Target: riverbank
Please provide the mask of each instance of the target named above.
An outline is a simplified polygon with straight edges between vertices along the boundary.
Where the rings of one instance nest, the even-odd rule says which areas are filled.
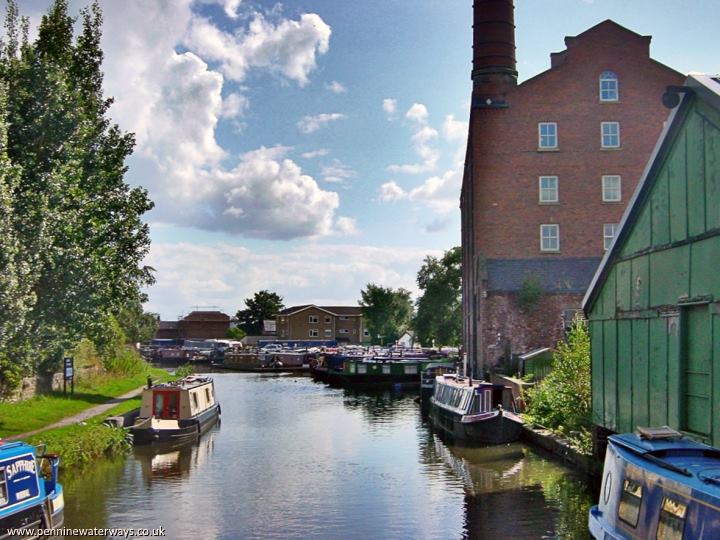
[[[108,374],[78,383],[74,396],[64,396],[60,393],[42,396],[21,402],[0,404],[0,436],[5,438],[22,434],[25,441],[34,445],[45,444],[47,452],[56,453],[61,456],[60,467],[65,470],[86,465],[103,456],[121,454],[128,450],[133,443],[125,430],[110,427],[103,424],[107,417],[122,414],[141,405],[140,391],[149,376],[155,381],[169,381],[174,377],[162,369],[149,367],[147,371],[131,376],[121,376]],[[138,391],[117,404],[118,397],[127,394],[129,390]],[[72,424],[54,428],[49,427],[64,419]],[[97,411],[95,415],[89,418],[81,413]],[[110,404],[110,407],[98,407],[99,404]]]

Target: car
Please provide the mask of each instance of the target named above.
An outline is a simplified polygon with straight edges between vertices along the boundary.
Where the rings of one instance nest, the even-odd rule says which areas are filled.
[[[261,352],[267,353],[271,353],[278,352],[282,350],[282,346],[279,344],[272,343],[260,348]]]

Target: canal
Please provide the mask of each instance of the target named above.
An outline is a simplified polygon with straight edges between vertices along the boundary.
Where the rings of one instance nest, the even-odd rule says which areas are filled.
[[[66,478],[66,527],[166,528],[168,538],[269,539],[461,539],[546,538],[587,539],[587,512],[594,496],[584,479],[556,461],[522,444],[483,448],[459,447],[443,441],[431,430],[414,393],[362,393],[330,388],[307,377],[257,375],[225,372],[213,374],[222,410],[222,422],[196,443],[177,449],[138,447],[125,460],[103,461],[76,478]]]

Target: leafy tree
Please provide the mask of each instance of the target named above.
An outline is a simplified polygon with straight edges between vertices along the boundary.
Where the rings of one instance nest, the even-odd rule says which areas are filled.
[[[395,342],[400,336],[403,331],[409,328],[412,315],[412,306],[411,293],[405,289],[401,288],[395,290],[370,283],[361,293],[359,304],[362,308],[364,322],[370,334],[373,344],[385,344]]]
[[[233,327],[228,330],[226,335],[230,339],[238,341],[242,340],[247,334],[244,330],[238,327]]]
[[[37,274],[31,278],[33,302],[28,314],[27,340],[46,358],[59,358],[61,351],[85,336],[99,342],[108,331],[107,318],[140,296],[140,288],[153,282],[152,269],[141,264],[150,247],[149,231],[141,216],[154,206],[143,188],[131,188],[124,182],[125,160],[132,151],[135,137],[122,131],[108,119],[108,110],[113,100],[103,97],[101,67],[103,55],[100,45],[102,17],[97,1],[81,13],[82,30],[74,41],[74,20],[67,14],[67,0],[56,0],[41,22],[35,43],[27,42],[27,20],[18,21],[16,1],[9,0],[6,22],[6,40],[0,48],[0,78],[7,87],[8,158],[19,167],[20,175],[12,190],[17,238],[25,257],[24,263]]]
[[[283,299],[276,293],[265,290],[258,291],[250,298],[246,298],[244,301],[246,308],[237,312],[236,316],[239,322],[238,325],[247,335],[261,335],[263,327],[263,321],[267,319],[274,319],[275,315],[284,308]]]
[[[416,313],[414,324],[417,339],[421,344],[430,345],[433,341],[439,345],[456,345],[461,341],[462,331],[461,286],[462,270],[462,252],[460,247],[455,247],[448,251],[439,259],[432,256],[426,257],[417,277],[418,286],[423,292],[416,302]]]
[[[536,422],[576,438],[585,450],[589,440],[589,430],[591,423],[591,371],[590,340],[586,322],[576,316],[573,322],[566,341],[559,342],[553,358],[552,371],[533,389],[529,390],[527,414]]]
[[[149,341],[153,336],[157,327],[159,316],[158,314],[145,312],[142,307],[141,298],[139,297],[126,303],[120,310],[117,316],[117,320],[126,338],[127,343],[135,343]]]

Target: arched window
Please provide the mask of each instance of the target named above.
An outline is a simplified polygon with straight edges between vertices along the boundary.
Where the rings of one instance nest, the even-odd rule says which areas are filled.
[[[619,101],[619,88],[617,75],[611,71],[604,71],[600,76],[599,83],[600,102],[615,101]]]

